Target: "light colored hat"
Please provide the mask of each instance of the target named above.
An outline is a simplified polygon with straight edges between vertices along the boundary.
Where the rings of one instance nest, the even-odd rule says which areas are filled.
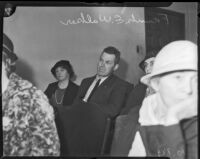
[[[157,55],[154,62],[153,68],[151,73],[146,75],[141,78],[141,82],[147,85],[150,85],[150,79],[155,76],[158,75],[169,72],[183,70],[192,70],[197,71],[197,45],[190,41],[184,40],[178,40],[180,41],[175,41],[168,44],[161,49]]]

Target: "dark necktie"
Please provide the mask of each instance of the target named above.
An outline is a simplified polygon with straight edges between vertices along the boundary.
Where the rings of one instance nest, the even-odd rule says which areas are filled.
[[[89,101],[94,93],[98,87],[101,80],[102,79],[98,79],[98,80],[95,85],[89,96],[87,100],[89,103]]]

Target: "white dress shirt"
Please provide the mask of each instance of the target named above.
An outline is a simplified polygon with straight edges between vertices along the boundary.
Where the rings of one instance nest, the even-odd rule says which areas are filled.
[[[100,85],[101,85],[103,81],[107,79],[109,77],[102,77],[100,78],[97,76],[92,83],[86,93],[85,98],[84,96],[83,101],[87,102],[88,98],[90,95],[96,84],[99,79],[101,80],[99,84]]]

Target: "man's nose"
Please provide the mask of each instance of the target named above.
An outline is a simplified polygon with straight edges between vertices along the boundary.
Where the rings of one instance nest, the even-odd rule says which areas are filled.
[[[105,64],[105,62],[101,61],[100,64],[100,66],[104,66]]]

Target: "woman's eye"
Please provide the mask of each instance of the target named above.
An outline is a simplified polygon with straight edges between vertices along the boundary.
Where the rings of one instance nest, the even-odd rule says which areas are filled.
[[[182,76],[178,75],[177,74],[176,79],[181,79],[181,77]]]

